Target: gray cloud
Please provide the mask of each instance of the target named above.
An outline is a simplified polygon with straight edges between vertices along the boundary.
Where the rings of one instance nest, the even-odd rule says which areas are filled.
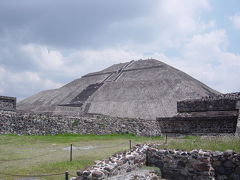
[[[37,65],[33,62],[21,52],[20,48],[18,43],[13,41],[11,38],[11,37],[6,36],[6,37],[0,39],[0,47],[1,45],[0,52],[0,66],[7,68],[13,71],[19,71],[31,69],[34,70],[38,69]]]
[[[95,45],[99,47],[101,44],[112,43],[117,37],[113,38],[114,34],[109,33],[107,30],[112,23],[124,21],[145,16],[151,10],[152,4],[144,0],[130,0],[132,1],[124,0],[120,1],[102,0],[94,1],[96,0],[51,0],[53,1],[45,0],[32,0],[30,1],[26,0],[16,1],[12,0],[6,1],[1,0],[0,3],[0,31],[2,35],[5,32],[9,32],[12,34],[16,33],[18,35],[17,39],[22,42],[26,43],[34,41],[42,44],[46,44],[54,46],[71,48],[84,46],[84,48]],[[124,31],[119,38],[124,38]]]
[[[182,1],[176,0],[161,0],[157,1],[141,0],[123,0],[119,1],[109,0],[0,0],[0,94],[10,95],[23,98],[45,89],[56,88],[89,72],[100,70],[113,64],[134,59],[153,57],[160,60],[164,57],[166,62],[181,69],[211,86],[224,92],[239,89],[239,85],[235,83],[235,78],[239,72],[240,55],[232,53],[226,48],[228,35],[223,29],[219,31],[214,19],[202,21],[200,12],[206,12],[211,9],[208,0],[201,0],[197,1],[187,0]],[[215,67],[214,64],[221,64]]]

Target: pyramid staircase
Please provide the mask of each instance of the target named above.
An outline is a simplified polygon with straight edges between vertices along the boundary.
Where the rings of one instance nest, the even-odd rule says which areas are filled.
[[[112,82],[117,81],[117,80],[122,74],[124,69],[130,66],[134,61],[132,61],[123,66],[122,68],[115,72],[113,72],[101,82],[99,83],[91,84],[88,86],[82,91],[74,98],[72,99],[70,103],[66,104],[61,104],[58,106],[65,106],[78,107],[82,107],[87,100],[105,83],[108,82]],[[87,111],[88,108],[89,110],[90,104],[87,104],[85,108],[84,106],[84,111]]]

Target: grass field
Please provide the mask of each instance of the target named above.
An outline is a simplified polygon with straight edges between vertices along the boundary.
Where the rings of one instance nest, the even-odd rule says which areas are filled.
[[[0,173],[10,174],[31,175],[46,174],[63,173],[67,171],[76,177],[76,170],[85,168],[93,164],[95,160],[100,160],[109,156],[117,152],[125,150],[129,148],[129,140],[131,139],[133,144],[148,142],[155,142],[160,143],[164,139],[161,137],[149,138],[130,135],[103,135],[99,136],[95,135],[76,135],[64,134],[66,135],[44,136],[26,136],[4,135],[0,135]],[[60,176],[45,177],[41,179],[58,180],[64,179],[64,175],[58,175]],[[70,144],[73,144],[73,162],[69,161],[70,157],[69,148]],[[12,180],[13,178],[9,176],[0,175],[0,179]]]
[[[226,136],[220,137],[207,137],[187,136],[180,138],[168,138],[167,144],[164,144],[165,140],[164,137],[156,137],[152,138],[148,137],[142,137],[130,135],[103,135],[99,136],[95,135],[78,135],[64,134],[66,135],[44,136],[26,136],[4,135],[0,135],[0,180],[13,180],[14,178],[2,175],[1,173],[10,174],[22,174],[26,175],[63,173],[66,171],[75,176],[76,170],[85,168],[93,164],[95,160],[100,160],[109,156],[117,152],[125,150],[129,148],[129,140],[131,139],[133,144],[149,142],[162,144],[160,148],[180,149],[187,150],[198,149],[223,151],[227,149],[231,149],[240,153],[240,138]],[[52,180],[59,180],[64,179],[64,175],[60,175],[58,176],[45,177],[41,179]],[[73,144],[73,161],[69,163],[69,148],[70,144]]]
[[[240,138],[235,136],[212,136],[214,137],[208,136],[210,137],[206,136],[186,136],[183,138],[171,138],[169,139],[167,144],[162,145],[158,148],[176,149],[187,150],[199,149],[217,151],[224,151],[228,149],[230,149],[236,152],[240,153]]]

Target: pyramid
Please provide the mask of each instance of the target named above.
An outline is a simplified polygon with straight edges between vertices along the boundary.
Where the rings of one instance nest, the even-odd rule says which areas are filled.
[[[101,71],[87,74],[57,89],[43,91],[36,94],[21,101],[17,105],[17,109],[22,111],[43,112],[50,112],[54,114],[70,115],[78,115],[86,113],[110,115],[116,117],[122,117],[147,119],[156,119],[156,117],[167,117],[175,115],[177,112],[177,101],[195,98],[193,99],[209,96],[219,95],[220,93],[210,88],[204,84],[185,73],[160,61],[153,59],[133,61],[125,63],[115,64]]]

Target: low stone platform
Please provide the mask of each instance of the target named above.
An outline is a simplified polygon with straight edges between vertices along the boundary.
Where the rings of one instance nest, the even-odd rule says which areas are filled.
[[[205,97],[200,99],[195,99],[180,101],[177,104],[177,108],[178,112],[175,116],[171,117],[161,117],[157,118],[159,125],[161,133],[166,134],[172,134],[176,135],[181,134],[206,135],[232,134],[239,135],[240,123],[240,116],[239,112],[240,106],[240,93],[231,93],[227,94],[221,94],[223,95]]]
[[[14,97],[4,96],[0,96],[0,111],[15,111],[16,109],[16,98]]]
[[[198,99],[191,99],[177,102],[177,110],[179,113],[186,112],[196,112],[215,111],[227,111],[238,110],[237,106],[236,105],[239,100],[240,102],[240,92],[236,92],[238,93],[230,93],[212,96],[208,96]]]
[[[189,113],[179,114],[173,117],[165,118],[156,118],[159,123],[160,131],[164,134],[183,134],[204,135],[208,135],[229,134],[234,134],[236,130],[237,121],[238,117],[238,112],[236,111],[231,111],[233,112],[229,112],[225,113],[221,112],[218,114],[214,112],[215,113]]]

